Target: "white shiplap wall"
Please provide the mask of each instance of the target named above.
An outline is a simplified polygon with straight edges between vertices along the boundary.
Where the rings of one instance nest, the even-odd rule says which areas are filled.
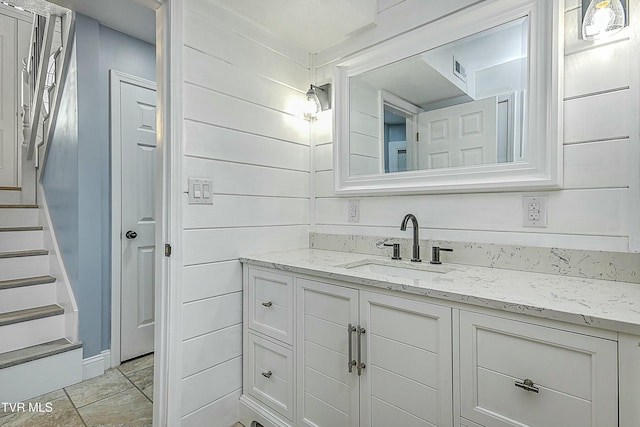
[[[638,68],[640,56],[638,52],[639,14],[632,7],[631,26],[605,44],[596,45],[578,39],[578,22],[581,11],[578,0],[566,0],[565,6],[564,175],[564,187],[561,191],[527,193],[546,195],[548,199],[548,227],[540,229],[522,227],[522,198],[526,193],[520,192],[444,195],[373,196],[360,198],[360,223],[347,223],[347,206],[349,198],[336,196],[333,189],[331,114],[325,113],[318,118],[314,144],[315,220],[312,226],[313,231],[324,233],[394,236],[407,236],[398,229],[402,218],[408,212],[416,214],[422,229],[421,238],[614,251],[639,251],[639,200],[640,150],[638,146]],[[402,33],[430,20],[435,16],[422,9],[421,0],[387,1],[379,3],[378,27],[324,52],[318,52],[316,78],[318,85],[330,80],[335,62],[353,53]],[[449,2],[452,9],[476,2]],[[406,10],[413,10],[411,16],[404,19],[398,18]]]
[[[214,205],[187,205],[187,195],[183,194],[182,211],[183,244],[182,301],[182,385],[181,408],[183,426],[228,426],[238,420],[237,404],[241,392],[242,320],[242,274],[238,257],[246,254],[304,247],[308,246],[310,177],[309,123],[300,117],[300,106],[309,83],[308,53],[292,51],[286,45],[202,0],[184,1],[183,50],[184,97],[183,186],[186,192],[188,177],[213,178]]]

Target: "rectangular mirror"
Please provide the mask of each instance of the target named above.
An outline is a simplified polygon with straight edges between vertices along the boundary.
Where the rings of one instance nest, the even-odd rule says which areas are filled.
[[[345,61],[336,67],[335,156],[336,191],[361,193],[378,192],[439,192],[484,189],[523,189],[558,188],[561,184],[561,101],[558,89],[562,62],[561,6],[559,1],[532,0],[518,1],[509,0],[478,5],[393,39]]]

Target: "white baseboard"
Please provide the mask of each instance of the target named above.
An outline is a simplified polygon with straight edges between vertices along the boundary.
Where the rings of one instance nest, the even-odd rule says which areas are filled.
[[[110,369],[111,365],[111,359],[110,350],[106,350],[97,355],[83,359],[83,365],[82,369],[83,377],[83,381],[102,375],[103,375],[106,370]]]

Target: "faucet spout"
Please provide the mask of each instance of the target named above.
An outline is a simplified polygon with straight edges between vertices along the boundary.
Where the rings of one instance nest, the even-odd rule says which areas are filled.
[[[400,227],[401,231],[406,231],[407,224],[410,219],[412,224],[413,230],[413,253],[411,261],[416,262],[421,262],[419,251],[419,227],[418,222],[416,218],[413,214],[407,214],[403,219]]]

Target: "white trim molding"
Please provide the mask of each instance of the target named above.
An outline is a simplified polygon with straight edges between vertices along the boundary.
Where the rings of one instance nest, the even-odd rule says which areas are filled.
[[[183,104],[183,75],[182,71],[183,41],[183,4],[178,0],[165,0],[156,13],[158,36],[156,43],[157,73],[157,108],[158,168],[157,207],[156,248],[156,291],[155,353],[153,427],[176,426],[181,424],[182,366],[182,333],[181,329],[182,295],[180,276],[182,271],[181,243],[182,151]],[[164,243],[170,244],[175,249],[170,257],[164,256]]]
[[[82,360],[82,382],[92,378],[97,377],[104,374],[106,370],[111,369],[111,357],[110,350],[105,350],[99,354]]]

